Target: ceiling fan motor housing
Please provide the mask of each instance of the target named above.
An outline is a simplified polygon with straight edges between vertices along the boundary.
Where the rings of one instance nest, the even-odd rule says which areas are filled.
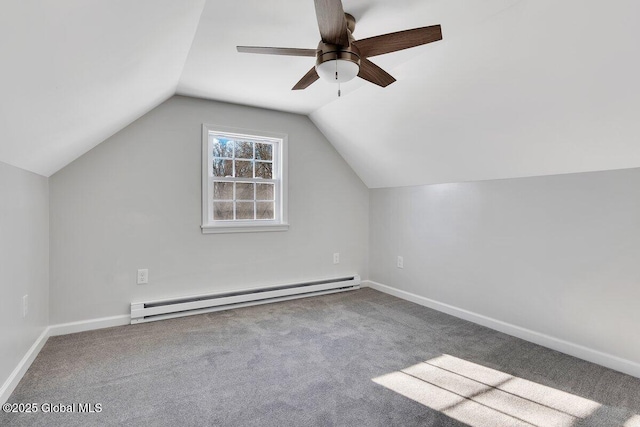
[[[320,77],[327,81],[333,81],[337,83],[345,82],[354,78],[358,75],[360,66],[360,53],[354,43],[355,40],[352,34],[355,29],[355,19],[351,14],[345,13],[345,18],[349,42],[349,46],[345,46],[320,42],[317,49],[316,71]]]

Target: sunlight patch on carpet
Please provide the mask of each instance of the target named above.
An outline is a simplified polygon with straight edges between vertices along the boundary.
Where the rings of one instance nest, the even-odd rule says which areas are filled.
[[[587,418],[602,406],[600,403],[560,390],[510,375],[500,371],[448,355],[443,355],[401,370],[374,378],[374,382],[472,427],[492,425],[527,426],[547,426],[570,427]],[[625,422],[624,427],[640,427],[640,416],[634,415]]]
[[[624,427],[640,427],[640,415],[635,415],[628,420],[627,420],[623,426]]]

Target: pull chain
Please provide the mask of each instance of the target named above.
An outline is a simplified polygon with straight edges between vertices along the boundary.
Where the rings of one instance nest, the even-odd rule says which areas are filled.
[[[338,61],[335,61],[336,65],[336,69],[335,76],[336,81],[338,81],[338,97],[340,97],[341,96],[340,83],[338,79]]]

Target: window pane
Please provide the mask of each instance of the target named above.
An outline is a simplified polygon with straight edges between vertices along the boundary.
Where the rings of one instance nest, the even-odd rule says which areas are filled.
[[[269,220],[274,220],[274,202],[256,202],[256,219]]]
[[[259,143],[255,143],[255,151],[256,155],[255,158],[259,160],[272,160],[273,156],[272,152],[273,148],[272,144]]]
[[[258,183],[256,190],[256,200],[274,200],[274,184],[267,183],[267,184]]]
[[[214,220],[233,220],[233,202],[214,202],[213,210],[214,216]]]
[[[214,190],[213,199],[233,200],[233,183],[229,182],[214,182]]]
[[[237,143],[236,141],[236,155],[235,153],[236,158],[240,158],[251,159],[253,158],[253,143],[251,142],[238,141]]]
[[[232,160],[214,159],[213,164],[213,176],[219,176],[224,177],[233,175],[232,164]]]
[[[285,140],[268,135],[255,136],[251,133],[237,133],[204,125],[205,131],[202,144],[205,151],[206,163],[202,171],[204,184],[202,190],[205,212],[209,213],[210,218],[203,218],[203,232],[219,232],[214,229],[217,224],[221,227],[231,227],[228,231],[233,231],[237,228],[262,225],[266,227],[286,217],[283,204],[287,186],[282,179],[286,172],[286,165],[282,156],[285,149]]]
[[[236,167],[235,169],[236,177],[253,178],[253,161],[244,161],[236,160],[235,163]]]
[[[240,220],[245,219],[254,220],[254,202],[236,202],[236,219]]]
[[[256,162],[256,177],[267,179],[272,179],[272,163],[260,162]]]
[[[213,157],[229,157],[229,158],[233,157],[233,152],[234,142],[230,140],[223,138],[213,138]]]
[[[254,194],[253,183],[236,183],[236,199],[241,200],[254,200]]]

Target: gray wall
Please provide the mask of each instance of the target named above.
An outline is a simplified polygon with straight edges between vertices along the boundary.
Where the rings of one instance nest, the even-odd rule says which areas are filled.
[[[505,322],[640,363],[640,308],[640,169],[625,170],[529,178],[371,190],[370,198],[370,280]],[[397,255],[404,256],[404,270],[396,267]]]
[[[0,386],[3,384],[25,354],[48,324],[49,270],[49,211],[48,180],[44,177],[0,162]],[[26,318],[22,318],[22,299],[23,295],[29,295],[29,311]]]
[[[52,324],[126,314],[132,301],[237,289],[351,273],[367,276],[368,242],[368,190],[307,117],[272,111],[183,97],[174,97],[104,142],[51,177],[51,290],[50,307]],[[202,235],[201,230],[201,123],[285,133],[289,135],[289,232],[276,232]],[[136,285],[137,268],[149,268],[150,284]],[[333,265],[333,252],[341,252],[341,264]]]

